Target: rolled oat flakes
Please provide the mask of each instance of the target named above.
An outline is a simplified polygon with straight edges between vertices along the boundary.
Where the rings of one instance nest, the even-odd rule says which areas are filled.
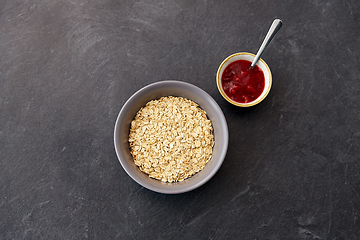
[[[182,181],[187,178],[202,170],[211,157],[214,143],[214,138],[212,125],[205,112],[194,102],[185,98],[169,96],[155,100],[149,101],[146,106],[140,109],[131,123],[129,138],[130,150],[135,163],[140,169],[151,177],[166,182],[173,182]]]

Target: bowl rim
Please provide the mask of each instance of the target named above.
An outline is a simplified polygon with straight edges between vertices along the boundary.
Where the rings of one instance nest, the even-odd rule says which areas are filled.
[[[195,189],[201,186],[211,179],[214,176],[221,166],[225,158],[227,152],[229,137],[228,128],[227,124],[226,119],[221,109],[215,100],[206,92],[202,89],[192,84],[183,81],[175,80],[164,80],[151,83],[141,88],[134,93],[129,98],[124,104],[121,109],[118,115],[115,123],[114,134],[114,145],[116,154],[119,161],[122,167],[129,176],[136,182],[140,185],[148,189],[159,193],[172,194],[177,194],[187,192]],[[161,86],[165,84],[176,84],[185,87],[185,86],[193,88],[195,91],[199,91],[203,93],[206,97],[206,101],[210,101],[210,106],[214,107],[216,111],[220,113],[218,117],[220,118],[221,123],[225,126],[220,128],[223,130],[227,130],[222,133],[224,140],[224,147],[220,151],[219,157],[216,163],[211,170],[208,175],[204,175],[196,184],[191,184],[185,185],[185,181],[177,183],[172,184],[182,184],[182,188],[176,188],[174,189],[170,187],[163,188],[155,186],[151,184],[146,184],[147,181],[145,181],[136,175],[131,173],[131,170],[122,162],[127,160],[122,158],[123,155],[120,152],[120,140],[118,137],[120,130],[120,119],[125,116],[126,110],[137,98],[141,94],[145,92],[150,88],[153,88],[157,85]],[[167,184],[172,185],[171,182]]]
[[[241,55],[247,55],[251,56],[255,58],[256,55],[246,52],[239,52],[231,55],[224,59],[222,63],[220,65],[217,72],[216,77],[216,81],[217,87],[220,93],[223,97],[226,100],[230,103],[236,106],[243,107],[250,107],[255,105],[263,101],[266,97],[270,91],[272,84],[272,76],[270,68],[268,66],[265,61],[261,58],[258,59],[263,63],[269,74],[269,86],[266,90],[265,88],[265,93],[260,97],[253,101],[249,103],[240,103],[235,101],[231,99],[225,94],[221,85],[221,78],[220,73],[223,67],[228,61],[234,57]]]

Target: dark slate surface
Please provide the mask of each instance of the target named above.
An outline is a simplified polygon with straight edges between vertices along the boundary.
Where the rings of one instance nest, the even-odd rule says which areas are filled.
[[[57,1],[0,1],[0,239],[360,239],[360,60],[360,2],[356,0],[256,1],[193,1],[187,0],[153,1],[71,0]],[[230,133],[228,154],[220,170],[208,183],[193,191],[177,195],[163,195],[148,190],[135,183],[123,170],[116,157],[113,145],[113,128],[117,115],[125,101],[138,89],[150,83],[167,79],[176,79],[197,85],[210,94],[220,105],[228,122]],[[227,103],[218,92],[215,83],[215,75],[220,62],[230,54],[241,51],[256,52],[274,18],[283,19],[283,26],[263,56],[273,72],[273,87],[266,100],[257,106],[245,109],[235,107]]]

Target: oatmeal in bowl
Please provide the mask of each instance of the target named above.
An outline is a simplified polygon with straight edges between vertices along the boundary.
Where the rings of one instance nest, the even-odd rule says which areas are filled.
[[[194,102],[185,98],[169,96],[170,97],[162,97],[157,100],[152,100],[147,103],[145,107],[141,108],[131,123],[129,138],[130,151],[135,163],[140,169],[151,177],[166,182],[179,182],[189,177],[202,170],[211,157],[214,143],[213,129],[211,122],[207,117],[206,112],[203,110]]]
[[[225,118],[219,106],[205,91],[189,83],[178,81],[160,81],[144,87],[131,96],[121,109],[116,122],[114,132],[114,143],[117,156],[123,168],[131,178],[144,187],[160,193],[175,194],[190,191],[202,185],[212,177],[220,167],[225,157],[228,144],[228,130]]]

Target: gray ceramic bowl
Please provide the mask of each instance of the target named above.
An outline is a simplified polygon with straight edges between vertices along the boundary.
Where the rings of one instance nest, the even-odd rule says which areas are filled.
[[[123,168],[131,178],[144,187],[157,192],[171,194],[183,193],[194,189],[202,185],[206,182],[218,171],[226,155],[228,144],[228,129],[225,117],[217,103],[213,100],[211,96],[201,89],[191,84],[179,81],[160,81],[146,86],[138,91],[129,98],[122,108],[119,114],[115,125],[114,138],[115,149],[119,160]],[[148,101],[161,98],[162,96],[175,96],[184,97],[197,103],[201,108],[205,110],[213,125],[215,142],[212,157],[203,170],[197,173],[193,176],[181,182],[171,183],[165,183],[151,178],[147,175],[139,170],[133,161],[129,148],[128,137],[130,129],[130,124],[139,109],[144,106]]]

